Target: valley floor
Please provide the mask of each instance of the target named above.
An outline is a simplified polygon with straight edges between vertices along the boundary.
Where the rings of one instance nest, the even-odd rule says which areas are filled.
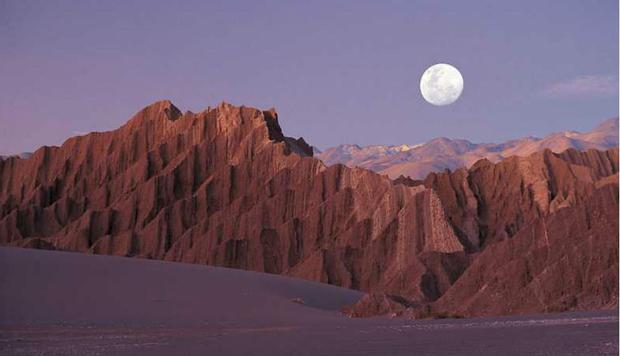
[[[618,354],[618,310],[495,318],[416,320],[380,318],[350,319],[339,313],[340,306],[354,302],[362,295],[358,292],[321,284],[279,276],[221,268],[125,258],[10,248],[0,248],[0,354],[16,355],[352,355],[573,355]]]

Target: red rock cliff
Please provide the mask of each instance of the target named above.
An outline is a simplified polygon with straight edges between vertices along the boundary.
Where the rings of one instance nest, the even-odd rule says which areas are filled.
[[[161,101],[138,112],[126,125],[114,131],[71,138],[60,147],[43,147],[26,160],[11,158],[0,162],[0,241],[4,244],[181,261],[286,274],[362,290],[377,290],[400,294],[415,300],[433,300],[439,297],[463,270],[466,260],[463,248],[448,222],[440,199],[431,189],[393,185],[389,179],[363,169],[352,169],[339,165],[328,168],[311,156],[311,148],[303,141],[284,137],[276,113],[225,104],[198,114],[183,114],[169,102]]]

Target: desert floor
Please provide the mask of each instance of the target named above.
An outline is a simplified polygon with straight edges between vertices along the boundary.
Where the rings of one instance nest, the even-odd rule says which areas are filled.
[[[349,319],[338,312],[342,305],[354,302],[361,296],[359,292],[281,276],[204,266],[137,259],[11,248],[0,248],[0,355],[330,355],[573,355],[618,354],[618,310],[493,318],[414,320],[381,318]]]

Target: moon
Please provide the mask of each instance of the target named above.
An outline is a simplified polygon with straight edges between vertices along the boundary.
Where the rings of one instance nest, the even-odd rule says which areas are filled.
[[[425,70],[420,80],[420,90],[423,97],[428,103],[438,106],[444,106],[454,103],[462,94],[464,85],[464,81],[462,76],[458,69],[451,65],[443,63],[439,63],[432,66]]]

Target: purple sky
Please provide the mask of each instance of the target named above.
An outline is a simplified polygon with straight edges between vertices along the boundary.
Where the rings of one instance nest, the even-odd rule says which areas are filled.
[[[43,144],[59,144],[76,133],[107,130],[118,127],[143,106],[160,99],[170,99],[182,110],[198,111],[223,101],[262,108],[277,107],[286,135],[304,136],[310,143],[322,148],[342,143],[373,144],[419,143],[438,136],[484,141],[498,141],[528,135],[540,135],[568,129],[587,130],[606,118],[618,116],[618,1],[344,1],[44,1],[0,0],[0,153],[28,152]],[[466,80],[463,96],[453,105],[438,108],[424,102],[419,92],[419,77],[428,66],[442,61],[458,67]]]

